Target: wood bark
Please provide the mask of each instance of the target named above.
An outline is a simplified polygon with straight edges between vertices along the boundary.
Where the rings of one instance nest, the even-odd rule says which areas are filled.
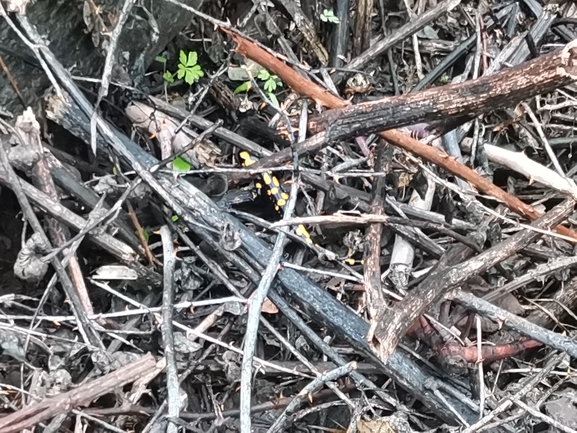
[[[375,332],[375,337],[379,344],[378,353],[380,360],[386,363],[396,349],[398,343],[418,317],[423,314],[449,290],[465,283],[470,277],[486,271],[522,249],[543,235],[540,232],[526,229],[519,232],[492,248],[473,258],[450,267],[432,272],[417,288],[413,290],[393,309],[386,311]],[[548,230],[563,221],[574,208],[575,200],[568,199],[532,224],[535,228]]]
[[[136,380],[158,367],[156,360],[150,353],[139,359],[108,374],[67,392],[45,399],[24,408],[0,419],[0,431],[7,433],[21,432],[55,416],[83,406],[87,406],[97,398]]]
[[[442,86],[394,97],[388,97],[339,109],[328,110],[309,123],[310,130],[314,133],[329,129],[328,139],[339,140],[405,126],[452,119],[451,126],[473,119],[479,115],[500,109],[512,107],[526,99],[549,92],[577,81],[577,41],[574,41],[563,49],[512,68],[503,70],[497,73],[461,83]],[[440,132],[446,132],[441,124]]]

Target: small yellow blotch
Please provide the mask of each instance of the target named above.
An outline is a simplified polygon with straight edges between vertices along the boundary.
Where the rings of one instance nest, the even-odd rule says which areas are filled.
[[[280,186],[279,181],[276,177],[272,177],[274,178],[272,179],[275,186],[278,187]]]
[[[349,258],[347,259],[346,259],[343,261],[352,266],[356,263],[355,259]]]
[[[256,182],[258,183],[255,183],[255,187],[258,189],[262,189],[262,184],[260,182]]]
[[[277,202],[277,207],[282,207],[286,205],[286,200],[285,200],[281,198]]]
[[[296,234],[304,238],[308,242],[306,243],[312,244],[312,243],[309,232],[306,229],[303,225],[299,225],[296,230]]]
[[[289,194],[288,194],[284,192],[281,193],[281,198],[285,200],[285,201],[289,199]]]
[[[270,175],[268,173],[264,173],[263,175],[263,179],[265,183],[265,184],[270,185],[272,182]]]
[[[270,191],[272,195],[277,195],[279,192],[278,188],[274,187],[275,188],[271,188]]]
[[[241,151],[243,152],[240,152],[239,156],[243,161],[243,165],[246,166],[254,164],[255,162],[251,157],[249,153],[245,151]]]

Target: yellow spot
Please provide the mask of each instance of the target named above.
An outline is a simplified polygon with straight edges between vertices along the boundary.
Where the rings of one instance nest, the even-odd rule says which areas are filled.
[[[310,238],[310,234],[309,233],[303,225],[299,225],[296,230],[296,234],[302,237],[304,237],[307,242],[307,243],[312,244],[312,242]]]
[[[266,173],[263,174],[263,179],[265,183],[265,184],[270,185],[272,181],[270,175]]]
[[[347,259],[345,259],[344,262],[345,262],[350,265],[351,265],[351,266],[355,264],[355,259],[349,258]]]
[[[275,188],[271,188],[270,191],[272,195],[277,195],[279,192],[278,188],[274,187]]]
[[[286,200],[285,200],[281,198],[277,202],[277,207],[284,207],[282,206],[286,205]]]
[[[281,194],[281,198],[285,200],[286,202],[289,198],[289,195],[287,193],[283,192]]]
[[[261,189],[262,188],[262,184],[260,182],[257,182],[256,184],[255,182],[255,186],[257,189]]]
[[[275,186],[278,187],[280,186],[278,179],[276,177],[272,177],[274,178],[272,179]]]
[[[243,161],[243,165],[247,166],[250,165],[254,164],[255,162],[251,157],[249,153],[245,151],[241,151],[243,152],[240,152],[239,156]]]

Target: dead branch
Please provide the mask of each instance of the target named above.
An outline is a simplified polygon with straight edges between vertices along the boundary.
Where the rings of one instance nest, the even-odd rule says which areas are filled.
[[[32,427],[59,414],[67,412],[75,408],[87,406],[96,399],[116,389],[121,389],[124,385],[133,382],[153,369],[157,367],[157,361],[151,354],[147,354],[136,361],[122,367],[115,371],[72,390],[43,400],[0,419],[0,430],[4,433],[16,433]]]

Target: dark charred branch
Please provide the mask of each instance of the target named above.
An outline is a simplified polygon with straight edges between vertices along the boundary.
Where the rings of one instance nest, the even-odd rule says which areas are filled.
[[[513,68],[466,82],[438,87],[396,97],[392,97],[327,111],[309,123],[309,127],[313,133],[328,129],[328,140],[341,140],[409,125],[452,119],[451,127],[486,113],[505,108],[513,107],[523,100],[549,92],[577,81],[577,40],[562,49]],[[446,132],[442,125],[436,132],[440,134]]]

